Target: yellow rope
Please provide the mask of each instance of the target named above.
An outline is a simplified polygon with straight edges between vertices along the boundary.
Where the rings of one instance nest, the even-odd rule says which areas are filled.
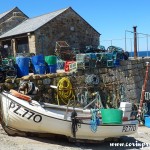
[[[57,97],[58,105],[60,104],[60,101],[64,103],[64,104],[68,104],[69,101],[74,99],[75,97],[74,93],[73,92],[72,85],[68,77],[62,77],[64,78],[60,79],[57,85],[58,89],[57,93]]]

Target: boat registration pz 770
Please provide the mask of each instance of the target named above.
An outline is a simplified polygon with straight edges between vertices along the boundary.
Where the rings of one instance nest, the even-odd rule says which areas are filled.
[[[34,112],[25,108],[20,105],[19,105],[16,103],[12,101],[11,100],[9,107],[10,110],[12,110],[12,112],[21,117],[24,117],[28,119],[28,120],[33,119],[34,122],[37,123],[41,122],[42,120],[42,116],[38,114],[37,114]]]
[[[122,131],[123,132],[137,131],[136,130],[136,125],[124,125]]]

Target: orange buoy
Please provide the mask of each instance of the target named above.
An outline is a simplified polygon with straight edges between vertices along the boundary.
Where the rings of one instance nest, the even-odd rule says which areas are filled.
[[[10,92],[12,95],[18,98],[22,99],[26,101],[31,102],[31,97],[20,93],[18,91],[11,89]]]

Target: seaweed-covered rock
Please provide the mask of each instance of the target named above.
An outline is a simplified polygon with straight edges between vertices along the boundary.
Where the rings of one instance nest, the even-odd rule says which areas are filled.
[[[47,77],[50,78],[55,78],[56,76],[56,74],[47,74]]]
[[[22,78],[16,78],[15,81],[15,83],[19,84],[21,79]]]
[[[6,90],[14,89],[15,88],[15,84],[11,83],[5,83],[5,86]]]
[[[32,80],[33,80],[33,75],[26,75],[28,76],[23,76],[21,79],[25,81]]]
[[[13,82],[12,79],[8,78],[10,79],[6,79],[5,82],[8,83],[12,83]]]
[[[38,80],[36,79],[40,79],[40,75],[32,75],[33,79]]]
[[[40,79],[46,79],[47,77],[47,75],[45,73],[44,75],[40,75]]]

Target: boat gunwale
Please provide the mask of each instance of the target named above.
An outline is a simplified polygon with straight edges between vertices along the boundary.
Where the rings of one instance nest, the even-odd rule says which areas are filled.
[[[8,96],[7,96],[1,92],[0,95],[7,97],[6,98],[10,98],[8,99],[13,101],[24,108],[30,109],[29,110],[44,116],[47,117],[49,117],[55,119],[64,121],[72,123],[71,122],[73,121],[70,120],[62,119],[50,116],[46,115],[36,111],[25,106],[17,102],[13,99],[12,99]],[[118,126],[133,125],[137,125],[137,123],[131,123],[133,124],[129,123],[131,124],[127,123],[129,124],[102,124],[98,125],[99,127],[102,126]],[[90,125],[90,123],[85,123],[81,122],[80,124],[82,125],[82,124],[86,125]],[[18,99],[20,98],[18,98],[16,97],[10,94],[11,93],[3,92],[5,93],[10,95]],[[131,121],[138,121],[136,120],[128,120]],[[25,102],[29,104],[31,103],[27,102]],[[24,100],[20,99],[21,100],[23,101]],[[43,108],[42,105],[41,107]],[[33,106],[32,104],[31,106]]]

